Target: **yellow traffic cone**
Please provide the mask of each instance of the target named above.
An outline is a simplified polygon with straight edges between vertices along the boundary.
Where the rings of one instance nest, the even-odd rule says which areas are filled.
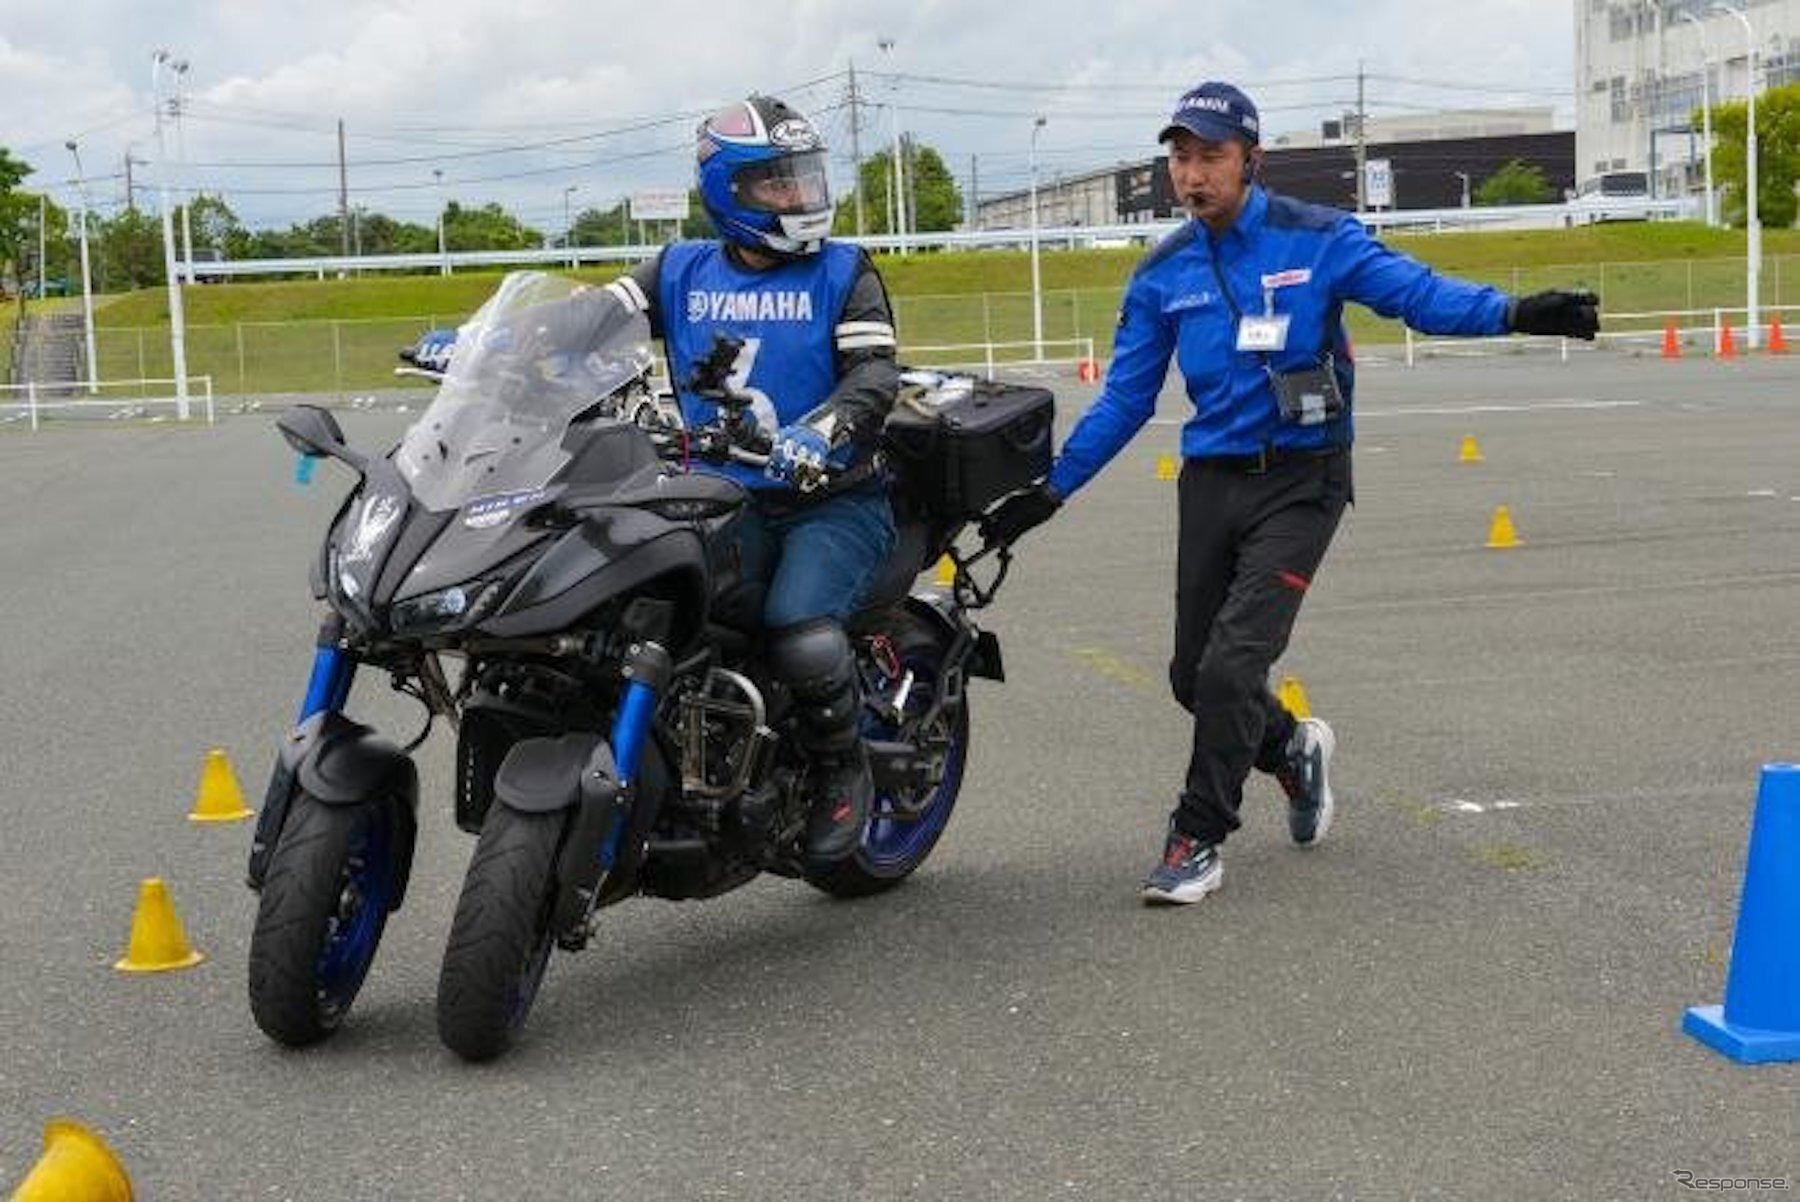
[[[940,556],[936,566],[934,580],[937,585],[943,587],[950,587],[954,585],[956,573],[955,565],[948,555]]]
[[[201,776],[193,810],[188,816],[191,822],[214,823],[238,821],[249,817],[254,813],[247,805],[243,792],[223,749],[214,749],[208,753]]]
[[[141,973],[167,971],[191,967],[201,962],[205,956],[190,946],[162,879],[152,877],[142,881],[137,907],[134,912],[127,954],[113,966],[119,971]]]
[[[1312,713],[1307,695],[1300,679],[1288,674],[1280,680],[1277,691],[1277,698],[1284,708],[1296,719],[1305,719],[1311,717]]]
[[[1462,439],[1458,462],[1467,464],[1484,462],[1484,458],[1477,441],[1473,435],[1468,435]]]
[[[132,1202],[132,1186],[120,1162],[101,1138],[79,1124],[67,1119],[52,1119],[45,1125],[44,1153],[28,1176],[11,1195],[12,1202]]]
[[[1161,481],[1172,481],[1178,478],[1178,466],[1175,457],[1168,455],[1162,455],[1158,457],[1156,468],[1156,480]]]
[[[1508,549],[1523,546],[1523,541],[1518,535],[1507,506],[1501,505],[1495,510],[1486,547],[1493,549]]]

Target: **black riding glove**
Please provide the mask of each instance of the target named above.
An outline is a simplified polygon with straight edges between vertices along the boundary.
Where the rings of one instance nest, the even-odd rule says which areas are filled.
[[[1062,499],[1045,480],[1010,494],[982,518],[979,528],[983,540],[990,545],[1010,545],[1028,531],[1050,519],[1060,507]]]
[[[1550,290],[1512,299],[1508,317],[1509,330],[1517,333],[1551,335],[1593,340],[1599,328],[1598,298],[1594,293]]]

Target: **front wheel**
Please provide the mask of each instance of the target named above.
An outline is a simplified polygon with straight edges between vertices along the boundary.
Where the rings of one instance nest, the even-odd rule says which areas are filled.
[[[912,743],[932,764],[924,787],[899,794],[878,789],[859,848],[848,859],[824,869],[807,871],[807,881],[828,894],[847,898],[868,896],[894,888],[925,861],[947,826],[960,793],[970,736],[970,719],[966,692],[942,708],[929,723],[923,722],[944,685],[941,669],[949,638],[914,614],[897,610],[878,638],[885,638],[892,655],[863,654],[865,688],[896,697],[909,672],[912,676],[900,725],[870,717],[864,724],[862,735],[869,740],[898,740]]]
[[[554,867],[566,813],[520,813],[497,803],[489,809],[470,864],[452,924],[440,976],[437,998],[437,1022],[440,1039],[457,1054],[471,1061],[489,1060],[506,1050],[524,1024],[544,974],[552,944],[550,922],[554,899]]]
[[[249,999],[255,1023],[276,1042],[300,1047],[324,1039],[339,1025],[358,992],[373,959],[400,883],[392,803],[375,801],[331,806],[303,793],[296,797],[260,892],[258,911],[249,951]]]

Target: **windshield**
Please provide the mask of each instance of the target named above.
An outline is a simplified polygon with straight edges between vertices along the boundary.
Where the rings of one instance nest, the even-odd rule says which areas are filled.
[[[449,368],[435,400],[406,434],[393,460],[419,502],[432,511],[453,510],[476,498],[539,488],[548,483],[570,458],[562,440],[572,419],[649,370],[653,361],[648,324],[642,313],[629,312],[606,291],[539,271],[508,274],[498,289],[458,331]]]

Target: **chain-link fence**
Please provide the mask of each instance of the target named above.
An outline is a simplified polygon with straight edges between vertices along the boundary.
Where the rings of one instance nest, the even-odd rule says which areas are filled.
[[[186,354],[190,375],[211,375],[221,396],[310,391],[352,397],[380,389],[428,385],[395,377],[396,353],[429,329],[457,322],[461,316],[427,315],[386,319],[187,326]],[[1494,284],[1516,294],[1556,287],[1587,287],[1601,294],[1603,312],[1653,314],[1660,311],[1742,307],[1745,300],[1745,263],[1739,258],[1504,268],[1464,273],[1466,278]],[[1030,292],[895,297],[904,360],[907,347],[993,347],[995,362],[1031,360],[1037,336]],[[1100,357],[1109,356],[1122,287],[1044,291],[1041,306],[1042,340],[1064,343],[1091,338]],[[155,378],[173,374],[166,328],[99,329],[96,333],[100,379]],[[1759,289],[1764,306],[1800,305],[1800,255],[1767,257]],[[1403,342],[1404,328],[1353,305],[1347,313],[1352,336],[1358,346]],[[1653,316],[1608,323],[1609,330],[1662,328]],[[982,359],[965,353],[962,362]]]

